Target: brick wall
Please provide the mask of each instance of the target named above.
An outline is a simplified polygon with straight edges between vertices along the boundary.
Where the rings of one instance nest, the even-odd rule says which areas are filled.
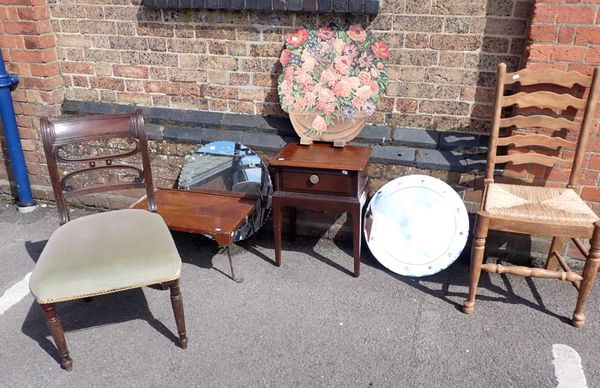
[[[486,125],[481,119],[489,116],[489,100],[495,67],[499,61],[506,60],[514,69],[520,63],[532,0],[392,0],[383,2],[377,16],[359,15],[349,17],[338,14],[232,12],[201,10],[165,10],[145,8],[138,0],[101,1],[93,0],[56,0],[51,6],[52,28],[56,35],[66,97],[73,100],[87,100],[265,115],[281,114],[276,89],[276,80],[280,69],[277,60],[283,46],[284,36],[307,23],[317,24],[331,20],[361,23],[382,36],[391,46],[390,81],[385,97],[372,122],[394,126],[481,131]]]
[[[51,30],[50,13],[46,0],[4,0],[0,6],[0,46],[6,64],[7,72],[19,75],[20,82],[12,94],[24,154],[34,196],[39,197],[48,189],[47,173],[44,163],[44,156],[39,133],[39,117],[60,115],[60,106],[64,97],[62,79],[57,59],[56,40]],[[6,193],[9,183],[6,152],[2,152],[2,159],[6,168],[0,168],[0,186]],[[2,149],[7,145],[2,140]]]
[[[596,0],[538,0],[534,9],[529,36],[531,41],[528,51],[527,67],[535,69],[551,67],[563,70],[574,70],[587,74],[591,74],[594,66],[600,65],[600,2]],[[588,146],[588,151],[584,164],[580,182],[583,198],[589,202],[597,213],[600,213],[600,189],[598,185],[600,181],[600,135],[598,131],[599,120],[596,120]],[[550,184],[556,181],[565,181],[565,174],[560,168],[556,167],[549,171],[515,171],[514,174],[527,179],[542,179]],[[597,117],[600,117],[600,109],[597,109]]]

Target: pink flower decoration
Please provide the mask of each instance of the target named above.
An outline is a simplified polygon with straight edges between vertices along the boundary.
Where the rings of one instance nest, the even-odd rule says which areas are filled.
[[[382,62],[378,62],[377,65],[377,69],[381,69],[380,70],[384,68],[384,64]]]
[[[312,123],[312,128],[320,132],[323,132],[327,130],[327,125],[323,117],[319,115],[317,115],[314,119]]]
[[[364,72],[360,72],[362,73],[359,73],[358,78],[360,81],[362,85],[366,85],[370,84],[371,80],[369,73]]]
[[[336,66],[334,66],[337,71],[343,75],[347,75],[350,70],[352,62],[351,58],[347,56],[343,56],[336,58],[334,62]]]
[[[359,88],[356,94],[359,97],[364,101],[365,101],[370,98],[373,94],[373,92],[371,89],[370,85],[364,85]]]
[[[329,85],[333,85],[337,79],[338,77],[336,73],[333,69],[329,68],[327,68],[322,72],[321,77],[321,81]]]
[[[376,78],[380,76],[380,73],[378,69],[376,68],[371,68],[370,73],[371,77]]]
[[[360,24],[354,24],[350,26],[348,30],[348,34],[351,39],[355,41],[362,42],[366,39],[366,32]]]
[[[346,43],[341,39],[335,39],[333,43],[334,45],[335,50],[337,54],[341,54],[344,47],[345,47]]]
[[[386,59],[389,57],[389,47],[385,44],[379,41],[371,45],[371,49],[377,58]]]
[[[294,71],[294,67],[289,67],[285,69],[284,74],[284,79],[288,81],[290,81],[293,79]]]
[[[303,110],[304,106],[303,99],[297,99],[294,104],[294,110],[299,112]]]
[[[374,55],[370,55],[365,51],[363,51],[358,60],[359,66],[360,68],[364,68],[369,67],[372,65],[374,59]]]
[[[332,103],[326,103],[324,108],[323,110],[326,115],[329,115],[333,113],[335,109],[335,105]]]
[[[324,102],[327,103],[331,102],[334,100],[335,96],[332,90],[328,88],[322,88],[319,92],[319,100]]]
[[[373,115],[376,109],[376,104],[370,101],[366,101],[361,108],[362,112],[369,116]]]
[[[351,95],[352,91],[351,85],[350,84],[346,77],[344,77],[341,81],[335,82],[337,83],[333,86],[332,90],[337,97],[347,97]]]
[[[359,97],[357,96],[353,99],[352,103],[352,107],[356,109],[360,109],[361,108],[363,104],[363,100]]]
[[[313,107],[316,101],[316,98],[314,94],[312,93],[306,93],[303,100],[303,104],[304,104],[306,109],[309,109]]]
[[[309,73],[302,68],[298,68],[297,71],[297,76],[298,82],[304,86],[306,86],[312,83],[312,78]]]
[[[333,37],[335,33],[330,27],[321,27],[318,32],[318,36],[323,40],[331,40]]]
[[[287,44],[293,47],[296,47],[300,45],[305,43],[308,38],[308,32],[306,29],[302,28],[295,33],[294,34],[290,34],[287,39]]]
[[[347,80],[349,80],[350,85],[352,89],[357,89],[360,85],[361,84],[359,79],[357,78],[359,77],[351,77]]]
[[[356,57],[359,53],[358,51],[358,47],[356,45],[352,44],[346,44],[341,52],[345,53],[343,54],[352,58]]]
[[[379,90],[379,86],[377,82],[375,81],[371,81],[369,85],[371,90],[373,94],[374,95],[378,94]]]
[[[290,50],[289,49],[285,49],[281,52],[280,57],[280,62],[283,66],[287,66],[288,65],[291,54]]]
[[[282,85],[282,89],[284,93],[284,94],[289,95],[292,93],[293,87],[292,83],[291,81],[286,79],[286,80],[283,81]]]

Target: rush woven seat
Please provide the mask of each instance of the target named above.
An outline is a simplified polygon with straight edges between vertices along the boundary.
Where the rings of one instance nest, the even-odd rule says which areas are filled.
[[[182,262],[171,235],[165,223],[156,210],[149,155],[141,110],[130,114],[73,118],[51,122],[42,118],[42,136],[49,173],[61,225],[50,237],[30,277],[30,290],[45,313],[47,325],[58,349],[62,367],[68,371],[73,368],[61,323],[56,312],[55,303],[112,293],[154,284],[163,284],[170,288],[171,302],[179,336],[179,343],[182,348],[187,347],[183,307],[179,283]],[[124,189],[146,189],[148,210],[132,209],[115,210],[81,217],[71,221],[66,199],[80,195]]]
[[[526,69],[512,73],[507,73],[505,64],[500,64],[497,71],[495,103],[489,142],[487,165],[481,205],[476,218],[471,256],[469,294],[463,305],[463,312],[473,314],[481,271],[570,281],[578,290],[578,298],[571,322],[574,326],[581,327],[585,324],[584,306],[595,280],[600,263],[600,219],[578,194],[581,189],[577,186],[584,160],[600,89],[600,71],[594,68],[593,77],[575,71],[567,72],[554,69],[536,70]],[[533,268],[526,266],[484,263],[486,241],[489,230],[553,237],[545,268]],[[586,260],[582,276],[572,271],[563,255],[564,243],[569,238]],[[508,169],[517,169],[524,177],[522,183],[511,177],[510,184],[494,182],[498,165]],[[553,178],[551,187],[532,172],[542,176],[566,176],[569,180],[562,185]],[[590,249],[586,248],[581,239],[590,239]],[[505,135],[500,136],[500,128],[504,128]],[[560,169],[557,174],[551,174],[553,169]]]
[[[600,219],[573,189],[565,188],[530,186],[508,184],[490,183],[488,187],[484,210],[492,215],[527,221],[548,222],[563,222],[569,224],[589,225]]]

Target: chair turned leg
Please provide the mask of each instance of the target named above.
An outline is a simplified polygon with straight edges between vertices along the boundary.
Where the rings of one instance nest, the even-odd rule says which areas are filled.
[[[468,299],[463,302],[463,313],[470,314],[474,312],[475,299],[481,271],[481,267],[483,262],[485,248],[485,244],[488,232],[490,219],[486,216],[478,213],[476,218],[476,222],[472,249],[471,253],[470,270],[470,278]]]
[[[58,351],[59,355],[61,358],[61,365],[66,371],[71,371],[73,367],[73,362],[69,355],[68,349],[66,343],[62,326],[53,303],[41,304],[40,305],[44,312],[48,328],[52,336]]]
[[[182,298],[179,285],[179,279],[178,279],[171,282],[167,283],[170,289],[170,295],[172,307],[175,318],[179,339],[179,343],[182,349],[186,349],[187,347],[188,339],[186,335],[184,312]]]
[[[596,222],[594,232],[591,241],[591,245],[587,259],[584,267],[583,278],[580,285],[577,303],[572,319],[572,323],[575,327],[582,328],[585,323],[584,304],[591,291],[593,285],[600,265],[600,221]]]
[[[561,237],[554,237],[550,248],[546,263],[545,268],[549,270],[557,270],[558,266],[558,261],[556,257],[553,253],[555,251],[561,251],[564,243],[565,239]]]

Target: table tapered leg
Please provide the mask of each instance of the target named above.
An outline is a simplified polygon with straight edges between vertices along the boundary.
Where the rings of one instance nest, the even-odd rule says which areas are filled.
[[[353,207],[350,213],[351,217],[353,233],[353,248],[354,266],[354,270],[353,277],[359,277],[360,273],[361,242],[362,219],[361,214],[361,208],[360,204]]]
[[[281,266],[281,259],[282,235],[282,230],[281,207],[278,199],[274,197],[272,205],[273,214],[274,232],[274,240],[275,260],[275,264],[277,267]]]

